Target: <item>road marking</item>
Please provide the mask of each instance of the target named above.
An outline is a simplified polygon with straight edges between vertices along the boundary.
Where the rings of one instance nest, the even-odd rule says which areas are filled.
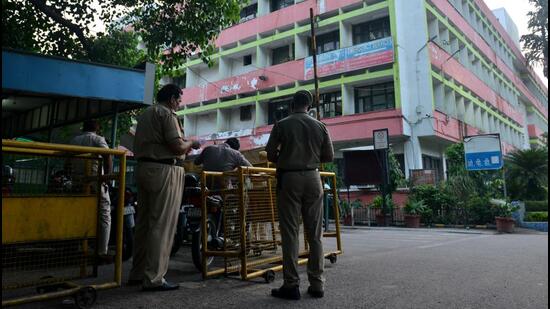
[[[431,248],[442,246],[455,243],[466,241],[474,239],[479,239],[488,237],[493,235],[484,235],[482,236],[478,236],[465,238],[448,241],[431,245],[419,246],[418,248],[422,249],[426,249]]]

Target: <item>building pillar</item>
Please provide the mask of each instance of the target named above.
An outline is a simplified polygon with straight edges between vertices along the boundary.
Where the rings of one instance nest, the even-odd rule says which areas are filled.
[[[256,120],[256,127],[260,127],[263,126],[268,125],[268,107],[266,102],[262,102],[256,101],[255,109],[256,115],[255,114]]]
[[[308,37],[303,35],[295,35],[295,52],[294,52],[296,60],[305,58],[309,56],[309,54]]]
[[[342,103],[342,114],[345,115],[353,115],[355,112],[354,90],[353,86],[349,86],[344,84],[341,85]]]
[[[256,55],[257,53],[256,59],[257,63],[256,66],[260,68],[264,68],[268,66],[269,66],[269,54],[267,49],[260,46],[258,46],[256,50]],[[259,39],[260,39],[259,35],[258,38]]]
[[[270,1],[268,0],[258,0],[258,6],[257,17],[266,15],[270,13]]]
[[[231,115],[230,116],[230,111],[223,110],[221,109],[217,109],[216,122],[216,132],[223,132],[228,130],[229,126],[229,122]]]
[[[189,69],[191,68],[186,68],[186,88],[191,88],[196,86],[197,84],[197,77],[193,70]]]
[[[419,139],[413,135],[404,143],[404,148],[405,170],[406,178],[410,178],[410,170],[415,169],[422,169],[423,167],[422,156],[422,152]]]
[[[218,74],[219,80],[227,78],[232,76],[232,59],[228,57],[219,56],[219,70]]]
[[[340,49],[341,48],[349,47],[353,45],[352,26],[351,24],[340,21],[339,24],[340,45]]]

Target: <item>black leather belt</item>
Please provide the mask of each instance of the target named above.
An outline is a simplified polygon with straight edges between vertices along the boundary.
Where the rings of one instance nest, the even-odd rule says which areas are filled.
[[[184,160],[182,159],[173,158],[171,159],[157,159],[145,158],[141,158],[137,160],[139,161],[137,162],[146,162],[157,163],[161,164],[172,165],[182,167],[184,166]]]

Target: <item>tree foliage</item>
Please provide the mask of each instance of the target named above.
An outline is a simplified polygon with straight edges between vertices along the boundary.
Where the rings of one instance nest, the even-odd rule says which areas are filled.
[[[524,49],[526,50],[526,57],[529,64],[539,64],[543,66],[543,72],[545,77],[548,77],[548,0],[528,0],[534,7],[534,11],[528,13],[529,18],[528,27],[531,33],[521,37],[521,41],[524,45]]]
[[[99,47],[108,47],[93,41],[100,40],[91,30],[99,20],[108,29],[132,29],[140,35],[146,47],[147,60],[162,64],[166,70],[171,70],[182,64],[189,55],[196,52],[203,60],[208,61],[211,54],[215,51],[214,41],[220,30],[238,21],[241,4],[246,0],[189,0],[185,1],[165,0],[111,0],[99,1],[67,0],[2,0],[2,46],[18,49],[40,52],[44,54],[61,56],[79,59],[92,60]]]
[[[542,200],[546,198],[547,193],[545,188],[548,186],[548,150],[543,148],[534,148],[536,149],[518,150],[508,155],[505,162],[507,167],[506,173],[507,177],[507,186],[512,198],[523,200]]]

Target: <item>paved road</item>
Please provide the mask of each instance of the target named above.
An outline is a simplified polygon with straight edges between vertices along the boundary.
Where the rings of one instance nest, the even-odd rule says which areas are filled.
[[[273,284],[266,284],[260,279],[253,282],[244,282],[234,279],[212,279],[202,281],[189,262],[190,258],[186,253],[179,254],[172,262],[168,278],[181,283],[182,288],[176,292],[149,293],[141,292],[135,287],[124,287],[119,289],[100,292],[95,308],[283,308],[422,308],[548,308],[548,233],[523,232],[507,235],[496,235],[494,231],[464,230],[381,228],[345,229],[342,235],[344,244],[345,254],[339,257],[336,264],[326,264],[326,296],[322,299],[313,299],[304,294],[308,283],[302,267],[302,301],[289,301],[274,299],[269,296],[270,290],[282,284],[280,272]],[[39,305],[48,308],[68,308],[57,301]]]

